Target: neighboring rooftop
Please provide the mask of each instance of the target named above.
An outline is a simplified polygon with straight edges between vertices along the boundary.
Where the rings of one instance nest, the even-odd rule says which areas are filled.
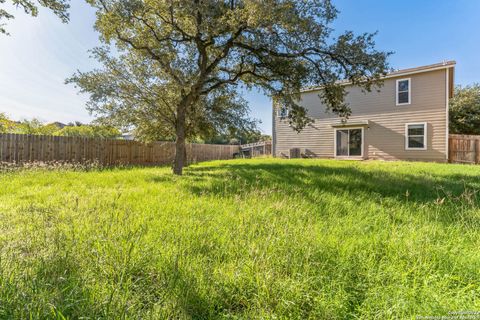
[[[53,125],[59,128],[59,129],[63,129],[65,127],[69,125],[59,122],[53,122],[48,124],[49,125]]]
[[[431,71],[443,69],[452,67],[457,63],[453,59],[448,61],[437,63],[423,66],[411,68],[396,70],[385,75],[382,79],[384,79],[401,76]],[[320,90],[323,87],[319,86],[321,87],[316,87],[306,88],[300,91],[304,92]],[[351,82],[347,80],[342,80],[336,83],[343,85],[347,85]]]

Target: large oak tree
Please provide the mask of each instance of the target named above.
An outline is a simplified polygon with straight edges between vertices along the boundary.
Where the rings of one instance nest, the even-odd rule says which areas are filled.
[[[185,161],[185,142],[191,132],[202,131],[203,126],[214,128],[222,123],[226,112],[232,121],[244,114],[235,114],[234,110],[245,110],[236,90],[237,85],[260,88],[284,108],[289,108],[288,119],[294,129],[300,130],[309,123],[306,110],[297,104],[301,88],[312,86],[323,86],[320,97],[329,110],[343,117],[350,116],[350,109],[344,102],[345,89],[337,81],[346,80],[370,90],[387,70],[387,53],[376,51],[372,34],[355,35],[350,31],[333,38],[330,25],[338,13],[329,0],[122,0],[87,0],[97,11],[96,28],[107,47],[115,48],[112,54],[105,49],[97,49],[96,55],[105,68],[85,73],[77,73],[71,80],[77,83],[83,91],[91,93],[90,110],[106,119],[122,120],[135,125],[139,115],[143,114],[141,123],[152,122],[174,134],[176,142],[175,174],[181,174]]]
[[[128,51],[113,58],[105,48],[98,48],[92,51],[93,55],[103,66],[102,70],[95,70],[90,72],[77,74],[67,81],[76,83],[82,91],[90,94],[91,98],[87,103],[87,109],[96,116],[98,122],[128,129],[133,132],[136,138],[144,141],[175,140],[177,116],[176,107],[180,103],[182,88],[175,83],[167,81],[168,77],[157,63],[133,51]],[[245,100],[229,87],[222,87],[208,95],[201,96],[195,104],[190,106],[186,113],[184,126],[185,138],[192,140],[202,139],[206,140],[219,135],[255,134],[257,122],[248,117],[249,109]]]

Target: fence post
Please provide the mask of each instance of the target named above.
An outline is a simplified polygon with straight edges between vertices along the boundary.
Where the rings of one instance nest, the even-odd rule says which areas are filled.
[[[454,156],[453,143],[453,138],[450,136],[448,140],[448,162],[452,163],[454,159],[453,154]]]
[[[476,139],[475,142],[475,163],[478,164],[480,163],[480,139]]]

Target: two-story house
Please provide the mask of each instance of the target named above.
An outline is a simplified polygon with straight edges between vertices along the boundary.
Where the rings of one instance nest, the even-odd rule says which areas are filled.
[[[308,115],[315,121],[299,133],[292,129],[285,118],[280,115],[281,110],[274,107],[273,118],[273,154],[277,157],[293,157],[294,154],[309,157],[352,159],[414,160],[444,162],[448,161],[448,140],[449,130],[448,103],[453,94],[454,82],[454,60],[442,63],[392,72],[383,78],[383,85],[378,91],[374,89],[370,92],[364,92],[359,87],[346,84],[348,93],[345,98],[353,113],[346,122],[342,122],[337,115],[327,112],[319,97],[320,88],[307,89],[303,91],[299,103],[308,110]]]

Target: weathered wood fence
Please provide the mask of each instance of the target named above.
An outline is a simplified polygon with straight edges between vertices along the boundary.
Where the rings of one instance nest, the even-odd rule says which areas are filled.
[[[451,134],[449,137],[449,161],[456,163],[463,163],[480,164],[480,135],[465,135]]]
[[[134,141],[76,137],[68,137],[33,135],[9,134],[0,134],[0,162],[18,163],[39,161],[40,162],[73,162],[77,163],[96,162],[105,165],[131,164],[136,165],[159,165],[172,163],[175,155],[175,142],[155,142],[146,144]],[[189,163],[202,161],[232,159],[235,153],[239,153],[239,146],[227,145],[187,144],[187,157]]]

